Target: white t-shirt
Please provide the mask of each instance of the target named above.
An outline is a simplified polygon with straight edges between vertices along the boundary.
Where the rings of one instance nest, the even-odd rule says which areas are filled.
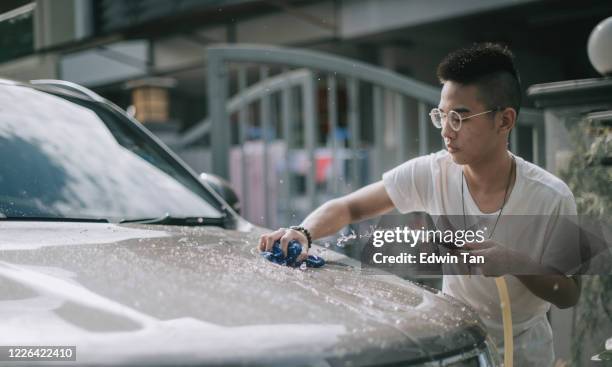
[[[462,167],[454,162],[447,151],[443,150],[438,152],[412,159],[383,174],[384,186],[393,203],[400,213],[417,212],[426,212],[431,215],[462,215],[461,184],[463,188],[466,216],[479,216],[483,221],[478,224],[487,223],[491,229],[499,212],[484,214],[477,207],[461,174]],[[519,231],[499,223],[494,232],[493,240],[529,255],[532,259],[541,262],[545,254],[555,253],[554,243],[546,240],[556,224],[554,219],[559,215],[576,215],[576,207],[573,195],[565,183],[547,171],[514,155],[516,163],[516,181],[503,210],[501,221],[508,215],[540,215],[552,220],[546,225],[531,226],[525,230]],[[452,296],[471,306],[478,312],[493,338],[502,341],[503,327],[499,296],[493,277],[475,276],[456,276],[444,275],[443,292]],[[551,304],[534,295],[515,276],[505,276],[509,291],[515,336],[530,334],[534,335],[534,330],[527,330],[535,325],[550,329],[548,322],[542,322]],[[552,339],[548,347],[550,354],[541,365],[552,363]],[[534,358],[545,357],[541,348],[529,354]],[[515,355],[518,347],[526,341],[515,341]],[[536,333],[539,338],[543,337],[541,330]]]

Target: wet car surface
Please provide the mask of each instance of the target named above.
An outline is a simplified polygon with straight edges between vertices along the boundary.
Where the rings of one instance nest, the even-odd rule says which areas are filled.
[[[304,270],[278,266],[263,259],[257,249],[258,239],[265,229],[252,226],[226,206],[218,197],[163,151],[156,156],[146,145],[165,150],[155,140],[144,135],[138,143],[122,144],[132,156],[123,156],[165,184],[161,186],[175,194],[169,201],[152,183],[144,195],[138,192],[141,178],[125,163],[121,179],[114,179],[113,163],[102,165],[106,171],[91,174],[91,166],[75,169],[80,160],[58,161],[64,148],[45,141],[42,134],[27,141],[69,177],[56,185],[57,198],[36,194],[37,185],[26,190],[0,191],[0,253],[0,345],[77,345],[77,365],[338,365],[437,364],[444,359],[453,366],[490,365],[485,332],[475,312],[449,297],[391,275],[367,274],[354,260],[315,244],[313,251],[328,261],[324,268]],[[17,168],[28,170],[28,156],[22,156],[18,168],[5,161],[1,179],[36,176],[17,172]],[[14,143],[21,130],[0,118],[0,138]],[[141,201],[158,195],[157,201],[129,208],[132,197]],[[177,216],[173,226],[165,220],[154,220],[170,210]],[[100,160],[112,149],[110,136],[106,135],[108,149],[98,154]],[[180,220],[204,212],[197,222]],[[100,101],[88,101],[100,108],[114,109]],[[7,86],[28,89],[28,93],[46,95],[27,86]],[[194,201],[181,212],[180,200]],[[113,124],[138,124],[118,118]],[[120,222],[155,222],[159,224],[125,223]],[[90,149],[81,153],[94,156]],[[112,183],[105,186],[100,177]],[[114,203],[113,194],[121,198]]]
[[[267,362],[328,358],[347,359],[358,356],[358,363],[421,359],[425,360],[459,350],[468,350],[482,343],[484,336],[477,317],[469,309],[411,283],[388,276],[364,275],[341,255],[325,252],[328,263],[323,269],[298,270],[269,263],[258,255],[256,231],[247,234],[213,227],[178,227],[170,226],[94,224],[55,224],[31,222],[5,223],[0,224],[3,233],[29,233],[20,241],[0,241],[1,311],[5,333],[0,334],[0,343],[24,345],[34,342],[42,344],[78,345],[78,353],[94,361],[109,358],[172,358],[193,351],[193,362],[236,363],[252,360]],[[59,233],[67,243],[53,240]]]

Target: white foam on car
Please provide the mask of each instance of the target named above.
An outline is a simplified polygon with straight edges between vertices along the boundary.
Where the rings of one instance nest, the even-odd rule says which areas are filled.
[[[346,333],[345,326],[334,324],[274,324],[227,327],[192,318],[181,318],[169,320],[161,320],[92,292],[71,279],[71,275],[64,272],[0,262],[0,276],[21,284],[38,292],[41,296],[19,300],[0,301],[0,321],[2,325],[0,336],[0,345],[77,345],[77,362],[84,364],[103,361],[107,364],[169,363],[178,361],[182,364],[197,363],[231,363],[244,361],[300,363],[311,360],[314,354],[319,358],[334,354],[333,347],[337,345],[339,336]],[[70,323],[53,311],[68,301],[92,309],[130,319],[141,327],[132,331],[106,332],[90,332]]]
[[[147,230],[106,223],[80,223],[58,222],[0,222],[0,250],[29,250],[52,246],[58,246],[112,243],[125,240],[140,238],[149,238],[170,237],[168,232],[156,230]]]

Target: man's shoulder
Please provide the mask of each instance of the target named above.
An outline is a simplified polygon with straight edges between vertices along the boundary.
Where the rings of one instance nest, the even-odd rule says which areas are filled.
[[[411,159],[403,164],[409,164],[411,163],[421,165],[433,166],[443,168],[449,167],[455,164],[447,150],[441,150],[440,151],[434,152],[416,157]]]
[[[573,193],[564,181],[548,171],[538,166],[519,157],[517,157],[517,161],[521,166],[520,171],[521,177],[525,180],[525,184],[532,189],[536,190],[554,197],[559,197],[571,199],[573,200]]]
[[[447,151],[443,150],[440,151],[415,157],[410,159],[395,167],[383,174],[383,178],[392,176],[401,177],[410,177],[422,181],[436,177],[455,166],[454,162]]]

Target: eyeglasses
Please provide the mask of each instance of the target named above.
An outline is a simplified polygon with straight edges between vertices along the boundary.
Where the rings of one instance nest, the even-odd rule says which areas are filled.
[[[466,117],[462,117],[457,111],[452,110],[446,113],[437,108],[432,109],[429,114],[432,122],[434,126],[438,128],[442,128],[442,123],[445,118],[450,126],[454,131],[459,131],[462,125],[462,122],[471,118],[485,114],[499,111],[504,109],[498,106],[497,108],[471,115]]]

